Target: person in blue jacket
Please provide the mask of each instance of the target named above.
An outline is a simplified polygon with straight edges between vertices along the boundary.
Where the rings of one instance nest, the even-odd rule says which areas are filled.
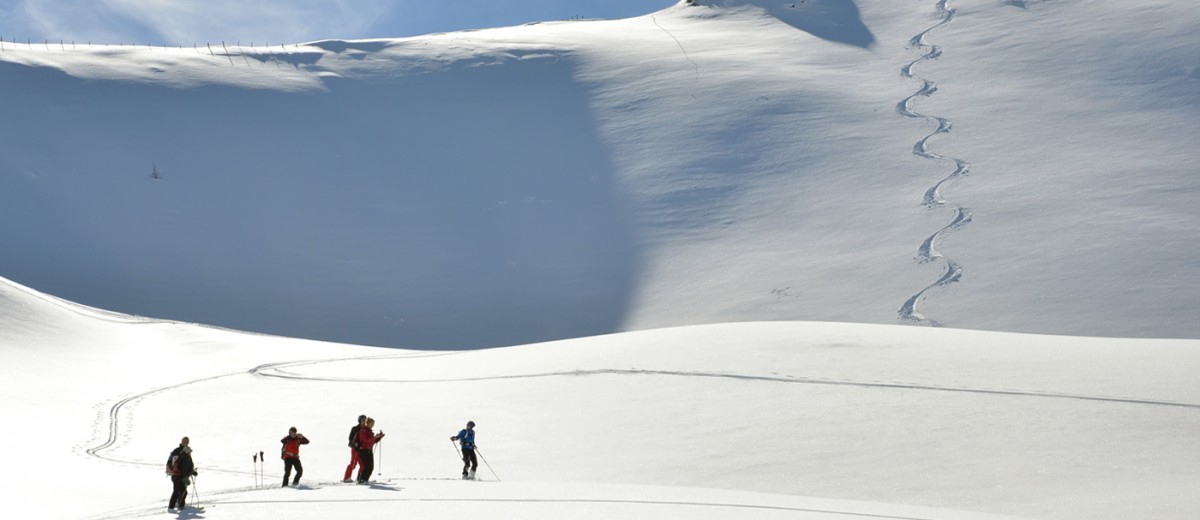
[[[462,450],[461,451],[464,466],[462,472],[462,478],[466,480],[474,480],[476,471],[478,464],[475,452],[476,447],[475,440],[474,421],[467,421],[465,429],[461,430],[457,435],[451,437],[451,441],[460,441]]]

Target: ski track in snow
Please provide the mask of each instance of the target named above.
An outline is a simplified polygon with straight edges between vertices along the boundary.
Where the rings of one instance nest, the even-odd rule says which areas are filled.
[[[157,463],[152,463],[114,458],[104,455],[103,452],[115,446],[118,440],[120,431],[120,415],[122,410],[126,405],[153,395],[185,386],[242,374],[245,372],[238,372],[225,374],[198,379],[175,385],[159,388],[124,398],[119,400],[109,408],[107,416],[107,438],[97,445],[84,450],[88,455],[111,462],[147,466],[157,466]]]
[[[598,369],[503,375],[467,378],[427,379],[368,379],[306,376],[284,369],[330,363],[359,362],[454,355],[460,355],[466,352],[417,352],[412,353],[291,361],[262,364],[249,369],[196,379],[147,391],[120,399],[110,406],[107,415],[107,428],[97,422],[97,436],[107,435],[103,442],[84,450],[87,455],[109,462],[145,467],[160,467],[161,463],[119,458],[104,453],[119,444],[123,428],[121,418],[132,413],[129,409],[138,401],[190,385],[212,382],[220,379],[242,376],[321,382],[388,384],[432,384],[561,377],[601,376],[660,377],[696,377],[779,384],[829,385],[884,389],[947,392],[1030,398],[1069,399],[1117,404],[1177,407],[1200,410],[1200,404],[1094,395],[1042,392],[1015,389],[955,387],[901,382],[873,381],[857,381],[845,379],[821,379],[774,375],[770,376],[714,372],[625,369]],[[761,509],[826,513],[868,518],[885,518],[899,520],[925,520],[917,518],[859,513],[844,511],[792,508],[744,504],[655,501],[574,499],[552,500],[522,499],[489,499],[479,501],[502,502],[534,502],[640,504]],[[161,506],[128,509],[93,517],[97,520],[158,515],[163,510]],[[239,487],[208,492],[208,497],[255,491],[255,487]],[[253,472],[202,466],[203,471],[239,475],[253,475]],[[242,501],[214,502],[209,505],[265,503],[267,502]],[[404,480],[444,480],[439,478],[387,479],[388,482]],[[402,499],[397,501],[429,501],[434,499]],[[341,483],[316,481],[317,486]],[[456,502],[468,501],[472,499],[444,499]],[[268,473],[274,478],[280,474]]]
[[[699,66],[690,56],[680,40],[675,35],[660,24],[654,14],[651,14],[650,17],[654,25],[663,32],[667,34],[678,46],[686,60],[693,66],[695,75],[694,80],[699,80]]]
[[[117,446],[122,429],[121,422],[122,413],[126,407],[146,398],[169,391],[196,384],[245,375],[260,375],[261,371],[276,370],[288,366],[336,362],[407,358],[430,357],[459,354],[455,352],[442,352],[428,353],[412,353],[300,361],[293,361],[263,364],[247,370],[241,370],[187,381],[150,390],[122,398],[109,406],[106,414],[94,424],[98,431],[96,437],[104,436],[104,440],[94,446],[82,450],[88,455],[109,462],[139,466],[159,466],[159,463],[112,457],[103,453]],[[236,470],[227,470],[216,468],[203,468],[209,471],[215,471],[224,473],[248,475],[253,473]],[[107,426],[102,425],[106,418]]]
[[[577,370],[464,378],[428,379],[374,379],[307,376],[287,371],[282,368],[338,362],[370,361],[452,355],[462,353],[424,353],[323,359],[262,364],[247,370],[227,373],[188,381],[151,390],[120,399],[110,406],[106,415],[107,425],[100,424],[104,419],[97,422],[98,436],[105,436],[104,441],[83,451],[88,455],[109,462],[139,466],[159,466],[160,463],[118,458],[104,453],[118,445],[122,430],[122,415],[130,413],[125,409],[140,400],[187,386],[244,375],[302,381],[379,384],[433,384],[563,377],[601,376],[605,375],[630,376],[696,377],[772,383],[841,386],[869,388],[944,392],[1039,398],[1082,400],[1120,404],[1146,405],[1200,409],[1200,404],[1109,396],[1032,391],[1006,388],[983,388],[943,386],[894,381],[860,381],[845,379],[821,379],[790,376],[771,376],[736,374],[718,372],[618,369]],[[252,472],[205,467],[205,471],[215,471],[231,474],[248,475]]]
[[[918,91],[902,100],[897,106],[897,112],[906,117],[933,122],[937,128],[917,142],[912,149],[913,154],[927,159],[953,162],[955,170],[926,190],[922,204],[930,211],[947,205],[955,210],[955,217],[950,223],[926,238],[919,248],[917,258],[920,263],[939,261],[944,262],[945,266],[943,273],[938,279],[909,298],[898,311],[899,319],[906,321],[941,326],[937,321],[928,318],[919,312],[918,307],[924,300],[928,292],[936,288],[945,287],[960,280],[963,273],[962,267],[955,261],[942,255],[936,248],[938,242],[947,235],[962,228],[972,221],[972,215],[969,209],[948,201],[941,196],[941,190],[944,185],[967,175],[970,167],[968,162],[958,158],[941,155],[931,151],[928,144],[935,135],[950,133],[953,123],[946,118],[924,114],[913,110],[912,105],[916,99],[933,95],[938,89],[936,83],[914,74],[913,69],[919,62],[938,59],[943,52],[940,46],[926,42],[926,36],[935,30],[949,23],[954,19],[956,10],[948,7],[949,0],[939,0],[936,6],[942,20],[913,37],[909,42],[909,47],[927,49],[925,54],[901,68],[901,76],[921,81],[922,85]]]
[[[789,376],[771,376],[749,375],[714,372],[629,369],[610,369],[578,370],[465,378],[429,379],[376,379],[305,376],[277,369],[281,367],[365,359],[381,359],[379,357],[339,360],[324,360],[264,365],[251,371],[256,376],[306,381],[352,383],[397,384],[424,384],[490,381],[558,377],[606,375],[698,377],[738,380],[756,382],[844,386],[983,394],[1095,401],[1131,404],[1164,406],[1200,409],[1200,404],[1094,395],[1028,391],[1017,389],[956,387],[920,384],[904,382],[870,381],[859,381],[844,379],[820,379]]]

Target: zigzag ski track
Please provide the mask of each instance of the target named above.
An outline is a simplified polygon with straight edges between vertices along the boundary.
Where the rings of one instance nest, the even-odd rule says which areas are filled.
[[[970,167],[968,162],[958,158],[941,155],[930,150],[928,141],[936,135],[949,133],[954,124],[948,119],[918,112],[911,107],[918,98],[931,96],[939,90],[935,82],[916,75],[913,71],[916,65],[922,62],[941,58],[942,47],[927,42],[926,37],[935,30],[953,21],[956,11],[948,6],[950,0],[940,0],[936,5],[937,12],[942,16],[939,22],[914,36],[909,42],[909,48],[928,49],[923,55],[901,68],[902,77],[922,81],[920,89],[897,104],[896,110],[902,116],[931,122],[936,125],[935,129],[914,144],[912,154],[930,160],[950,162],[955,166],[953,171],[933,185],[925,192],[922,204],[929,211],[944,207],[951,207],[955,212],[955,216],[951,222],[926,238],[918,249],[917,259],[919,263],[942,262],[944,266],[943,273],[932,283],[911,296],[898,310],[898,318],[903,321],[939,326],[940,323],[923,315],[918,308],[931,290],[948,286],[960,280],[964,271],[956,261],[941,254],[937,248],[938,242],[947,235],[962,228],[971,222],[973,217],[969,209],[944,199],[940,194],[943,186],[968,174]]]

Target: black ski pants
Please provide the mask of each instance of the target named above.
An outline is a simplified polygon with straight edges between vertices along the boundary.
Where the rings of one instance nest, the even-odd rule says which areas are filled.
[[[180,509],[184,508],[189,482],[189,477],[185,475],[174,475],[171,477],[173,485],[173,492],[170,498],[168,506],[170,508]]]
[[[294,467],[296,471],[295,477],[292,483],[294,485],[298,485],[298,484],[303,472],[303,468],[300,459],[297,457],[292,457],[284,459],[285,470],[283,480],[283,486],[286,487],[293,468]]]
[[[471,448],[464,448],[462,451],[462,459],[464,463],[463,471],[462,472],[463,476],[468,476],[468,470],[473,473],[477,469],[478,463],[476,456],[475,450]]]
[[[368,482],[373,472],[374,466],[373,449],[367,449],[359,448],[358,452],[360,463],[360,469],[357,480],[359,483]]]

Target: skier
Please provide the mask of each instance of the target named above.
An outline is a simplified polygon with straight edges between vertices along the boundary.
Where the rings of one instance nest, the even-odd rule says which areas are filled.
[[[188,437],[183,437],[179,446],[172,451],[166,463],[166,473],[171,477],[173,485],[173,491],[168,503],[168,511],[175,512],[184,508],[188,485],[191,477],[198,475],[191,456],[192,449],[189,447],[190,441]]]
[[[373,431],[375,420],[368,417],[363,425],[359,430],[358,437],[358,455],[361,466],[357,481],[358,484],[364,484],[368,483],[374,468],[373,448],[385,435],[382,431],[376,435]]]
[[[475,451],[475,434],[474,430],[475,424],[473,421],[467,421],[465,429],[461,430],[457,435],[450,438],[453,441],[457,440],[461,442],[462,451],[461,452],[464,465],[462,472],[462,478],[465,480],[474,480],[476,471],[478,464]]]
[[[297,432],[297,428],[293,426],[289,430],[288,435],[281,439],[281,457],[284,462],[285,470],[282,487],[287,487],[289,478],[293,467],[295,468],[296,474],[292,484],[297,486],[303,472],[303,468],[299,456],[299,449],[300,445],[309,444],[309,440],[304,435]]]
[[[352,482],[351,478],[351,473],[355,466],[359,466],[361,471],[361,465],[358,454],[358,435],[359,431],[367,419],[367,415],[359,415],[358,422],[350,431],[348,439],[348,443],[351,453],[351,460],[345,471],[343,482],[347,483]]]

